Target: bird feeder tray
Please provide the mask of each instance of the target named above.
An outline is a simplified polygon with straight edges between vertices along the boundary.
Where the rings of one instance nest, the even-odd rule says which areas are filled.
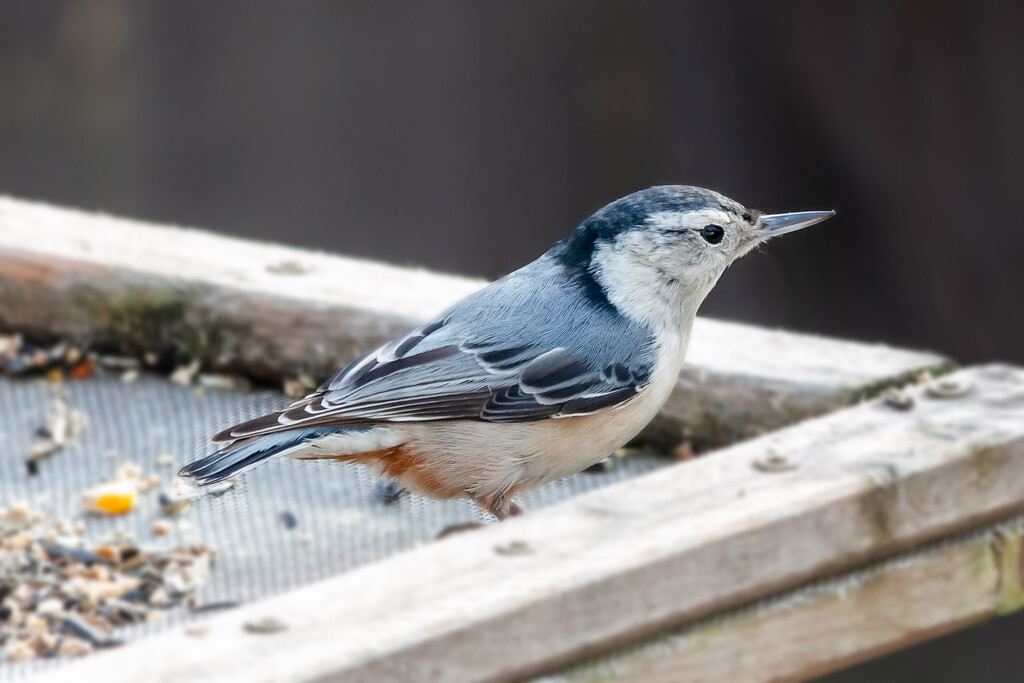
[[[602,470],[554,482],[523,499],[528,515],[437,541],[436,533],[450,524],[486,519],[467,502],[438,502],[407,494],[388,505],[374,494],[375,480],[358,467],[283,462],[255,471],[219,498],[203,497],[185,515],[193,533],[218,551],[215,565],[195,605],[241,605],[221,611],[170,607],[162,620],[122,629],[126,644],[83,658],[0,663],[0,679],[36,674],[43,680],[482,680],[589,680],[596,676],[636,680],[795,680],[833,670],[1020,607],[1020,512],[1024,511],[1024,371],[997,365],[961,370],[934,354],[699,319],[685,370],[661,415],[640,439],[644,447]],[[321,379],[365,350],[431,317],[484,282],[176,228],[163,227],[0,198],[0,332],[136,358],[173,356],[193,362],[196,376],[245,375],[262,387],[247,392],[228,382],[184,387],[152,372],[123,381],[119,371],[67,383],[67,403],[89,415],[89,426],[67,447],[26,470],[24,460],[52,398],[44,381],[0,378],[1,501],[25,500],[71,516],[76,494],[116,468],[111,449],[158,475],[165,486],[175,468],[205,451],[207,438],[226,425],[286,404],[278,386],[304,378]],[[90,522],[98,534],[120,529],[148,538],[160,501],[142,494],[136,510]],[[174,544],[185,531],[163,528],[154,544]]]

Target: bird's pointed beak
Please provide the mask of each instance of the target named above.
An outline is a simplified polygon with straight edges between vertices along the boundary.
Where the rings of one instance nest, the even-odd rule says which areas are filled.
[[[835,216],[835,210],[828,211],[809,211],[766,215],[762,215],[760,219],[761,225],[760,235],[762,239],[766,239],[793,232],[819,223]]]

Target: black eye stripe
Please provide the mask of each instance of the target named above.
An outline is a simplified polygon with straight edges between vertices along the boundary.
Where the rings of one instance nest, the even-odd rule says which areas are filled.
[[[721,242],[724,236],[724,229],[717,225],[712,224],[700,229],[687,228],[663,229],[663,233],[680,235],[692,232],[700,234],[702,238],[712,244],[717,244]]]

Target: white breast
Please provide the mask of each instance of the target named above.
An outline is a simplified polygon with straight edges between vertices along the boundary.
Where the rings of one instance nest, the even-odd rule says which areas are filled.
[[[494,494],[512,489],[523,490],[578,472],[608,456],[638,434],[655,416],[668,398],[678,378],[689,337],[689,328],[682,334],[676,334],[662,341],[651,382],[637,397],[621,407],[605,410],[593,415],[552,419],[522,423],[495,423],[468,421],[394,424],[392,428],[400,435],[407,446],[429,459],[431,471],[447,483],[477,495]]]

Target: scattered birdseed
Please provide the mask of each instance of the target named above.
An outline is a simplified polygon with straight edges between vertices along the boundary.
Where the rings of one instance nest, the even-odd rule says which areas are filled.
[[[907,411],[912,409],[915,404],[914,398],[908,393],[896,387],[888,388],[883,394],[882,399],[885,405],[901,411]]]
[[[97,357],[97,361],[100,366],[107,369],[124,371],[139,370],[141,365],[138,358],[126,356],[120,356],[105,355]]]
[[[160,492],[158,502],[163,513],[168,516],[177,516],[183,514],[190,505],[191,501],[204,495],[221,496],[234,487],[238,477],[233,477],[221,482],[201,488],[191,485],[179,477],[175,477],[168,488]]]
[[[52,440],[48,438],[35,444],[30,448],[28,457],[26,460],[26,468],[29,474],[34,475],[38,473],[38,462],[48,457],[59,450],[61,448]]]
[[[270,616],[255,620],[245,622],[243,626],[246,632],[257,634],[272,634],[286,630],[288,627],[286,623],[276,617]]]
[[[125,383],[131,383],[137,381],[140,375],[139,369],[128,369],[123,372],[120,377],[121,381]]]
[[[300,381],[296,379],[288,379],[284,381],[282,389],[284,394],[288,397],[294,399],[300,399],[306,396],[309,392],[306,386]]]
[[[10,356],[15,355],[21,344],[21,339],[19,335],[9,336],[0,335],[0,359],[5,359]]]
[[[163,513],[169,516],[177,516],[185,512],[190,505],[192,499],[196,497],[196,490],[179,477],[175,477],[171,482],[170,487],[160,492],[158,499],[159,504]]]
[[[678,461],[684,462],[694,459],[696,455],[691,443],[688,441],[684,441],[677,445],[672,451],[672,456]]]
[[[528,543],[519,540],[494,546],[495,553],[502,556],[518,556],[530,554],[533,552]]]
[[[73,379],[78,380],[84,380],[92,377],[95,372],[96,366],[92,359],[86,358],[71,367],[68,372],[69,376]]]
[[[57,656],[62,657],[79,657],[92,653],[92,647],[87,642],[71,636],[65,636],[59,642],[57,649]]]
[[[109,647],[122,644],[122,641],[111,638],[107,634],[107,630],[100,631],[85,621],[73,615],[63,615],[61,621],[65,632],[95,648]]]
[[[82,523],[51,519],[19,502],[0,512],[0,618],[3,622],[0,638],[4,662],[54,657],[79,657],[98,649],[119,645],[121,641],[113,637],[115,627],[162,618],[164,608],[184,603],[205,580],[213,563],[214,551],[199,543],[163,551],[144,550],[122,532],[103,543],[87,547]]]
[[[286,529],[291,530],[296,528],[298,524],[298,521],[295,515],[291,512],[286,510],[281,512],[278,516],[279,521],[281,522]]]
[[[157,456],[155,463],[158,467],[169,467],[173,465],[174,459],[172,455],[168,454],[161,454]]]
[[[7,644],[4,651],[4,660],[14,662],[26,661],[36,657],[36,651],[30,645],[28,641],[16,640]]]
[[[288,397],[297,399],[304,397],[321,385],[317,380],[307,373],[300,373],[296,378],[284,380],[283,391]]]
[[[374,495],[378,500],[386,505],[390,505],[398,501],[405,491],[400,485],[393,481],[385,479],[381,479],[376,482],[374,488]]]
[[[66,370],[75,378],[92,375],[93,365],[92,359],[85,358],[81,350],[64,342],[48,347],[39,346],[26,341],[19,335],[0,337],[0,370],[7,374],[14,375],[44,374],[55,380],[62,378]]]
[[[125,514],[134,508],[138,491],[137,487],[130,481],[112,481],[97,485],[87,490],[82,493],[82,505],[88,512],[96,514],[115,515]]]
[[[198,386],[208,389],[219,389],[243,392],[248,391],[252,388],[251,382],[247,379],[238,375],[216,374],[204,374],[198,374],[197,381]]]
[[[159,487],[159,478],[154,475],[146,476],[138,465],[132,462],[125,462],[119,466],[113,478],[82,492],[82,505],[90,513],[105,515],[120,515],[130,511],[136,506],[138,494],[144,493]]]
[[[169,521],[162,519],[157,519],[150,525],[151,533],[156,536],[164,536],[170,533],[173,529],[173,525]]]
[[[181,386],[191,386],[200,368],[200,362],[194,359],[189,365],[180,365],[170,374],[170,381]]]
[[[31,514],[31,510],[27,502],[23,501],[17,501],[10,506],[7,511],[7,516],[9,520],[18,521],[26,520]]]
[[[158,503],[163,513],[168,516],[177,516],[182,514],[189,508],[191,501],[191,497],[174,497],[174,495],[166,491],[161,491],[158,498]]]
[[[69,409],[65,388],[61,383],[53,388],[53,406],[51,412],[46,415],[44,427],[38,432],[42,440],[31,447],[25,462],[27,472],[31,475],[38,473],[38,463],[72,444],[75,437],[85,430],[88,424],[88,417],[79,410]]]
[[[126,462],[119,466],[119,467],[115,474],[115,479],[124,480],[139,480],[142,476],[142,470],[136,463],[130,462]]]
[[[163,607],[169,604],[170,598],[166,590],[162,587],[158,587],[152,591],[148,598],[148,604],[159,607]]]

